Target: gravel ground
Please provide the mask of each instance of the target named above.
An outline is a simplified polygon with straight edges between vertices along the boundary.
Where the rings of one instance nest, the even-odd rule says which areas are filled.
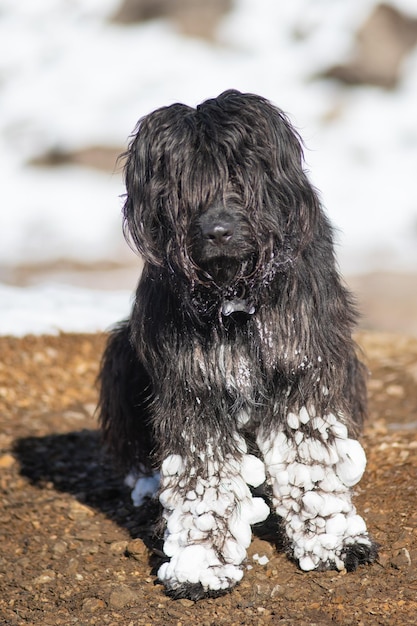
[[[153,510],[137,511],[131,506],[128,492],[101,450],[94,413],[97,395],[95,380],[104,340],[104,335],[68,335],[0,339],[0,625],[83,625],[154,626],[295,624],[302,625],[389,625],[415,624],[417,612],[417,509],[416,505],[417,465],[417,339],[367,332],[358,336],[372,374],[369,384],[370,416],[362,439],[368,455],[368,469],[357,490],[355,504],[366,519],[371,533],[382,546],[378,563],[349,574],[333,572],[303,573],[263,537],[254,538],[249,552],[246,575],[239,587],[227,596],[195,602],[168,598],[154,577],[159,557],[152,549],[159,545],[152,533]]]

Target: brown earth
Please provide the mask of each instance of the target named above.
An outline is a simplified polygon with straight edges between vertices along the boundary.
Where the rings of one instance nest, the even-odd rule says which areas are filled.
[[[130,504],[129,494],[101,451],[94,413],[96,399],[95,378],[105,337],[98,335],[64,335],[53,337],[0,338],[0,487],[2,496],[0,512],[0,625],[83,625],[154,626],[295,624],[324,626],[329,624],[376,625],[416,624],[417,607],[417,341],[403,336],[364,332],[358,337],[372,374],[369,385],[371,414],[362,439],[368,455],[368,468],[358,489],[355,503],[368,522],[371,533],[382,546],[378,562],[353,573],[304,573],[260,537],[252,541],[244,581],[229,595],[196,603],[186,600],[175,601],[167,597],[153,574],[159,558],[146,547],[152,545],[151,512],[137,513]],[[270,560],[263,566],[253,558],[256,553]]]

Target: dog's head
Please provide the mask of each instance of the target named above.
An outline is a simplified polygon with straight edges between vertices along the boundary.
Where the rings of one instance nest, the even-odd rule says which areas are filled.
[[[124,208],[125,229],[147,263],[164,268],[195,284],[211,282],[219,287],[230,286],[234,282],[256,276],[258,281],[266,281],[280,267],[292,261],[313,237],[319,213],[319,201],[303,170],[303,153],[300,139],[283,112],[262,97],[230,90],[193,108],[178,103],[157,110],[140,120],[126,154],[125,178],[127,193]]]

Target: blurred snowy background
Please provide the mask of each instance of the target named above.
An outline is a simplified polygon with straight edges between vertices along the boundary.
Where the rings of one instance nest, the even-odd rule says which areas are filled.
[[[370,326],[377,325],[382,309],[387,320],[401,306],[407,320],[392,328],[417,333],[417,131],[417,4],[415,0],[389,0],[385,5],[373,0],[211,0],[0,0],[0,334],[23,334],[28,332],[89,331],[104,329],[129,312],[131,292],[137,280],[139,263],[121,235],[122,177],[116,161],[139,117],[157,107],[179,101],[193,105],[230,87],[262,94],[287,112],[306,142],[306,161],[312,181],[319,188],[325,208],[338,231],[338,256],[342,271],[358,292]]]

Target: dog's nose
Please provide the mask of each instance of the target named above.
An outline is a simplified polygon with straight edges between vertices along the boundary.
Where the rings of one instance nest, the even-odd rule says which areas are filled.
[[[208,241],[216,245],[224,245],[228,243],[232,238],[234,233],[234,228],[232,223],[227,221],[222,221],[202,226],[202,233],[204,238]]]

